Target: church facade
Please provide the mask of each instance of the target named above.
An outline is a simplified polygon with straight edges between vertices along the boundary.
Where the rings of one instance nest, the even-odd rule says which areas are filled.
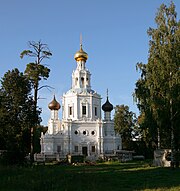
[[[44,134],[41,135],[41,153],[45,155],[57,155],[61,158],[66,158],[67,155],[82,155],[86,156],[86,158],[94,160],[98,159],[100,157],[104,157],[110,155],[115,155],[117,151],[121,150],[122,146],[121,137],[115,133],[113,120],[111,118],[111,112],[113,109],[113,105],[109,102],[108,95],[106,102],[101,106],[101,96],[95,91],[91,87],[91,74],[86,67],[86,62],[88,58],[88,54],[82,49],[82,43],[80,46],[80,50],[76,52],[74,57],[76,61],[77,65],[76,69],[72,73],[72,85],[69,91],[63,94],[62,101],[62,107],[61,107],[59,103],[54,96],[53,100],[48,105],[51,113],[50,118],[48,124],[48,131]],[[58,111],[62,108],[62,117],[61,121],[58,116]],[[102,118],[101,113],[101,108],[104,113],[104,118]]]

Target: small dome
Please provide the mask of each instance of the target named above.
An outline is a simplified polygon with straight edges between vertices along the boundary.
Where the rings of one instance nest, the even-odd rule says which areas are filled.
[[[108,98],[108,96],[106,101],[102,106],[102,110],[105,112],[111,112],[113,109],[113,105],[109,102]]]
[[[48,104],[49,109],[52,110],[59,110],[61,106],[60,105],[56,100],[55,95],[54,96],[54,97],[52,101]]]
[[[88,59],[88,54],[87,53],[83,51],[82,46],[82,44],[80,44],[80,50],[75,53],[74,57],[76,61],[83,60],[87,61],[86,60]]]

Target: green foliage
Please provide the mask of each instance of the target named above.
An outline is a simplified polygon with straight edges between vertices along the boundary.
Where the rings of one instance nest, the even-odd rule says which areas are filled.
[[[115,111],[114,120],[115,128],[116,132],[117,132],[121,135],[122,139],[123,150],[124,149],[133,149],[132,146],[132,140],[138,136],[138,130],[136,126],[136,118],[135,113],[134,113],[131,111],[129,111],[129,107],[127,106],[122,105],[118,105],[115,107]]]
[[[141,113],[139,119],[140,124],[143,134],[143,139],[149,147],[157,147],[158,139],[158,132],[160,138],[161,148],[168,148],[172,147],[172,143],[171,136],[173,132],[174,138],[174,146],[176,149],[180,148],[179,138],[180,136],[180,125],[179,127],[180,119],[180,21],[177,21],[177,14],[175,10],[175,5],[171,2],[168,8],[164,3],[160,7],[156,16],[155,21],[157,25],[157,29],[149,28],[148,33],[150,38],[149,47],[149,56],[147,64],[138,63],[137,67],[141,72],[141,78],[136,82],[136,86],[134,95],[136,99],[138,107]]]
[[[20,54],[20,58],[23,58],[25,54],[26,55],[31,55],[32,53],[33,52],[29,50],[25,50]]]
[[[49,128],[41,125],[38,125],[34,134],[34,152],[36,153],[40,153],[41,152],[41,148],[40,141],[41,133],[45,134],[45,133],[47,130]]]
[[[34,84],[37,80],[39,81],[43,78],[45,81],[49,76],[50,69],[49,69],[46,67],[42,65],[38,65],[35,63],[30,63],[28,64],[27,64],[26,68],[25,73],[33,83]]]
[[[29,46],[31,50],[25,50],[20,54],[20,58],[24,58],[24,56],[32,57],[35,58],[35,61],[28,64],[27,64],[26,68],[25,73],[32,83],[34,90],[34,96],[35,106],[37,106],[37,99],[39,87],[39,82],[42,80],[46,80],[49,76],[50,69],[41,63],[45,60],[43,59],[49,59],[52,54],[49,49],[47,45],[48,44],[44,44],[40,41],[37,42],[31,41],[29,42]]]
[[[2,79],[1,82],[2,87],[0,89],[0,122],[1,120],[0,127],[0,150],[7,150],[6,156],[6,160],[9,159],[11,160],[8,162],[14,162],[14,163],[18,162],[18,155],[19,159],[26,155],[30,152],[30,126],[34,125],[37,118],[38,114],[34,115],[34,109],[33,100],[30,93],[31,91],[31,85],[28,79],[21,73],[20,73],[18,69],[16,69],[7,72]],[[14,160],[13,158],[14,155]]]

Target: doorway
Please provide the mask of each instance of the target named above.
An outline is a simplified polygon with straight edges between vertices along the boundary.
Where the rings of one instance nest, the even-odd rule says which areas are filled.
[[[87,150],[87,146],[83,146],[85,147],[82,147],[82,154],[86,156],[88,155],[87,152],[88,154]]]

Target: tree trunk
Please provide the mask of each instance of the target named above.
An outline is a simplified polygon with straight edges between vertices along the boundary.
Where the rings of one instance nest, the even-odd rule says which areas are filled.
[[[32,165],[34,161],[34,155],[35,151],[34,153],[35,147],[34,149],[35,145],[35,134],[37,126],[37,122],[32,128],[31,126],[31,145],[30,160]],[[38,83],[37,81],[34,85],[34,115],[36,118],[37,114],[37,103],[38,87]]]

